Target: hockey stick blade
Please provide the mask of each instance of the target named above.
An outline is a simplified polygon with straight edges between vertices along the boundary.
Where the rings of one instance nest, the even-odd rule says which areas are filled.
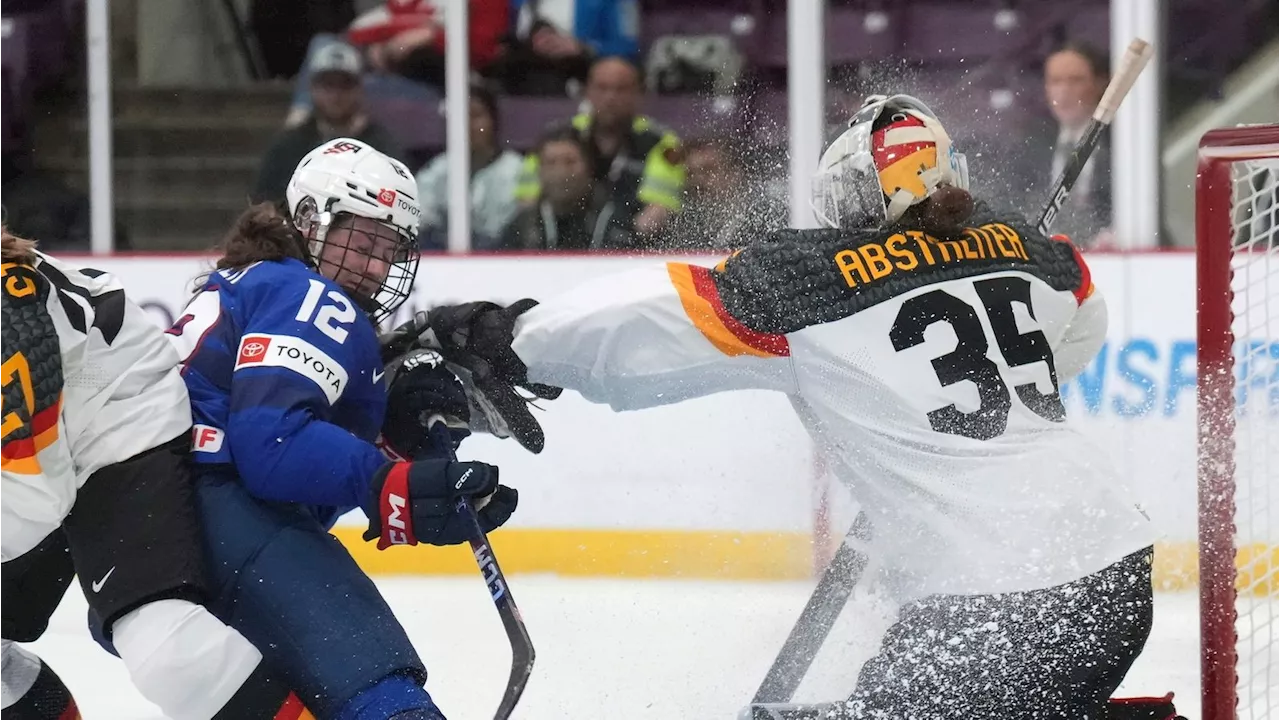
[[[796,691],[862,575],[868,559],[855,545],[858,540],[865,541],[869,536],[869,522],[865,514],[860,512],[846,536],[825,570],[817,586],[752,700],[752,704],[788,703]]]
[[[1099,143],[1103,132],[1110,124],[1123,100],[1144,69],[1153,54],[1152,45],[1136,37],[1129,45],[1116,73],[1104,92],[1084,134],[1073,150],[1050,194],[1047,206],[1042,211],[1036,223],[1039,232],[1048,238],[1054,220],[1065,204],[1086,163]]]
[[[535,650],[519,610],[513,598],[505,575],[499,565],[479,520],[476,508],[464,497],[457,502],[456,511],[467,521],[470,531],[469,544],[502,622],[512,650],[512,663],[508,682],[495,715],[495,720],[507,720],[518,703],[531,676],[535,659]],[[448,427],[443,418],[437,415],[430,418],[428,424],[430,434],[437,445],[447,451],[449,459],[456,460]]]

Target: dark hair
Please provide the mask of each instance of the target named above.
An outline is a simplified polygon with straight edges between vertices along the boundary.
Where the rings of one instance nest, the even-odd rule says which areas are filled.
[[[590,64],[587,77],[589,81],[591,75],[599,65],[608,62],[619,62],[625,65],[633,72],[638,85],[643,88],[645,80],[645,73],[643,68],[634,60],[626,56],[618,55],[604,55],[594,59]]]
[[[903,218],[903,222],[910,223],[932,236],[942,239],[951,239],[959,237],[962,233],[966,222],[974,212],[974,200],[969,192],[957,187],[944,185],[940,187],[925,201],[908,209]]]
[[[482,83],[472,82],[469,87],[469,98],[478,102],[483,105],[491,117],[493,124],[493,135],[496,139],[500,134],[500,120],[498,103],[497,98],[494,92]]]
[[[540,156],[546,145],[556,142],[563,142],[570,143],[577,147],[584,159],[589,163],[591,156],[591,151],[587,142],[576,128],[568,125],[558,125],[547,130],[540,136],[535,146],[535,153]]]
[[[265,202],[251,206],[242,213],[217,247],[220,256],[216,263],[218,269],[242,267],[258,261],[277,260],[292,258],[307,262],[304,239],[288,220],[282,208],[269,202]]]
[[[7,226],[1,226],[0,231],[2,235],[2,256],[4,261],[12,261],[29,263],[35,259],[36,242],[11,233]]]
[[[1070,52],[1078,55],[1085,59],[1094,77],[1105,81],[1110,76],[1110,66],[1108,56],[1097,47],[1084,41],[1070,40],[1056,47],[1046,56],[1046,60],[1053,55],[1064,52]]]

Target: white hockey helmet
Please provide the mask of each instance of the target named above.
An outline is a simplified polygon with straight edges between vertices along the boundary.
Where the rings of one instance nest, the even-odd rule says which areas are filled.
[[[895,222],[912,206],[924,201],[943,184],[968,189],[967,159],[952,147],[949,136],[936,116],[922,101],[907,95],[873,95],[868,97],[849,123],[849,127],[824,152],[812,184],[811,204],[819,222],[828,227],[849,229]]]
[[[421,214],[416,184],[406,165],[365,143],[351,138],[340,138],[326,142],[308,153],[297,166],[286,189],[286,197],[293,224],[307,240],[309,253],[320,272],[341,285],[368,311],[375,324],[390,316],[408,297],[416,273],[419,256],[416,242]],[[367,218],[377,222],[371,230],[368,223],[361,224],[354,218]],[[341,228],[348,231],[330,236],[330,231]]]

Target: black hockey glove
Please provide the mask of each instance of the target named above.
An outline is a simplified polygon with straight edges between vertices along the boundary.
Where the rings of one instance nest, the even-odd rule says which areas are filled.
[[[480,499],[475,505],[480,524],[486,533],[504,524],[516,509],[518,498],[517,490],[498,484],[499,468],[484,463],[441,460],[427,460],[409,463],[393,462],[380,468],[371,479],[370,497],[365,511],[371,524],[362,537],[366,540],[378,539],[377,547],[381,550],[394,545],[415,545],[420,542],[441,546],[460,544],[470,539],[467,516],[456,512],[456,504],[461,498]]]
[[[428,313],[418,312],[414,319],[380,338],[384,361],[391,361],[397,354],[414,347],[424,347],[438,350],[467,389],[472,408],[472,429],[502,438],[514,436],[522,446],[536,454],[544,448],[545,438],[541,428],[527,407],[536,399],[555,399],[561,392],[560,388],[527,382],[527,368],[511,348],[514,324],[519,315],[536,305],[536,301],[526,299],[505,307],[486,301],[437,307]],[[534,396],[528,399],[517,391],[518,385]]]
[[[466,388],[436,351],[420,349],[408,352],[386,366],[386,381],[388,388],[387,410],[382,429],[383,445],[398,459],[413,460],[433,455],[443,456],[443,448],[431,448],[429,440],[429,419],[437,414],[448,421],[454,449],[471,433],[465,426],[470,422],[471,412]]]

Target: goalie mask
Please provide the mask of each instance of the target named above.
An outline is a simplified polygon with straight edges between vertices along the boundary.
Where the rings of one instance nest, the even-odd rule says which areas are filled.
[[[943,184],[968,189],[968,172],[964,155],[954,152],[949,136],[933,112],[918,99],[905,95],[872,95],[867,98],[844,132],[824,152],[812,184],[812,207],[819,222],[826,227],[851,229],[876,226],[897,221],[910,207],[926,200]]]
[[[419,256],[416,241],[421,212],[415,182],[405,165],[358,140],[339,138],[315,148],[302,159],[287,186],[286,197],[292,222],[307,241],[308,255],[319,273],[339,284],[369,315],[376,325],[388,317],[408,298],[416,273]]]

